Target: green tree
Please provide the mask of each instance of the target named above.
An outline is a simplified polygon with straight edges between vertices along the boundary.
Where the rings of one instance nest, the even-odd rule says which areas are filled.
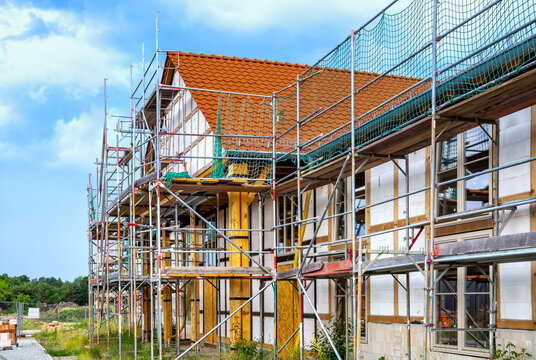
[[[19,293],[14,297],[14,301],[26,303],[30,303],[31,301],[31,300],[30,296],[25,294]]]
[[[8,284],[6,280],[0,280],[0,301],[10,301],[12,294]]]
[[[10,277],[5,273],[0,275],[0,301],[9,301],[11,300],[25,302],[46,302],[52,304],[66,301],[75,303],[79,305],[86,305],[88,289],[87,278],[81,276],[76,278],[71,282],[67,281],[63,281],[59,278],[51,277],[43,277],[32,279],[25,275]]]
[[[76,297],[72,300],[75,302],[79,305],[87,305],[88,301],[88,278],[89,277],[85,276],[84,277],[80,276],[80,277],[75,278],[73,282],[75,284],[76,290]]]
[[[38,282],[35,289],[36,293],[36,298],[38,302],[48,302],[49,297],[52,293],[52,289],[50,285],[48,283],[44,282]]]

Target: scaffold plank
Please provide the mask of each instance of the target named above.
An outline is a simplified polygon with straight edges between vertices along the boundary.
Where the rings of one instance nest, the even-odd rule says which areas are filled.
[[[261,268],[257,267],[229,267],[207,266],[170,266],[163,269],[163,274],[170,276],[195,275],[204,276],[212,276],[227,275],[231,276],[236,275],[267,275]],[[266,269],[270,270],[269,268]]]

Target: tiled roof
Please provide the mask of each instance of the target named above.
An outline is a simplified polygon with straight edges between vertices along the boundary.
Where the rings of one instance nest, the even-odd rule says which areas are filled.
[[[309,66],[296,64],[253,59],[200,54],[177,52],[168,52],[168,58],[173,66],[178,70],[186,86],[189,87],[240,93],[245,93],[270,96],[276,91],[296,81],[297,75],[305,71]],[[199,91],[192,91],[193,97],[206,118],[211,125],[216,123],[218,107],[218,93]]]
[[[165,68],[174,68],[178,71],[187,87],[264,95],[269,95],[295,82],[297,74],[301,74],[310,67],[304,65],[221,56],[176,52],[168,52]],[[251,97],[244,104],[244,97],[232,95],[232,102],[227,94],[220,97],[218,93],[202,91],[191,91],[193,97],[212,129],[217,129],[218,105],[220,101],[221,133],[261,136],[272,136],[272,119],[270,99],[259,105],[263,99]],[[327,108],[350,94],[351,72],[346,70],[323,68],[300,86],[300,118],[304,119],[309,115]],[[377,81],[356,96],[356,116],[361,115],[386,101],[417,82],[418,79],[393,76],[386,76]],[[350,121],[350,98],[321,115],[302,127],[300,135],[302,143],[343,126]],[[295,87],[282,93],[283,98],[278,98],[277,109],[278,118],[277,127],[278,134],[286,130],[296,123],[296,100]],[[244,139],[240,141],[230,138],[222,138],[222,145],[227,149],[272,151],[266,139]],[[278,151],[287,151],[294,147],[296,132],[292,129],[279,142]],[[356,90],[372,80],[379,74],[356,72]],[[172,79],[170,72],[164,75],[164,82],[170,84]],[[347,126],[337,131],[334,136],[350,130]],[[314,149],[315,145],[303,150],[307,152]],[[385,107],[393,107],[389,104],[379,108],[383,112]],[[322,141],[318,146],[327,141]]]

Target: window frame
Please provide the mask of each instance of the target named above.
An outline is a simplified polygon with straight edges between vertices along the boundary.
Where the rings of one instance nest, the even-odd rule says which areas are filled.
[[[277,202],[277,225],[283,225],[293,223],[296,219],[297,207],[296,200],[296,196],[280,195]],[[290,247],[296,243],[298,239],[298,226],[294,225],[285,225],[287,226],[282,226],[277,229],[277,236],[278,246]],[[280,249],[278,254],[292,253],[294,252],[290,249]]]
[[[496,125],[490,125],[485,132],[480,128],[476,127],[463,132],[456,135],[451,138],[456,138],[456,173],[455,178],[459,178],[467,175],[466,149],[465,138],[469,131],[477,130],[483,132],[488,144],[487,169],[493,168],[493,150],[495,145],[488,135],[492,136],[496,139]],[[441,213],[441,203],[440,199],[441,189],[437,189],[438,197],[435,203],[435,212],[436,216],[446,215],[459,213],[467,211],[467,202],[466,185],[468,180],[459,180],[454,184],[446,185],[454,187],[457,195],[456,202],[456,211],[453,212]],[[449,138],[438,143],[436,148],[437,178],[436,182],[441,182],[440,168],[441,164],[441,158],[443,151],[443,144],[449,140]],[[493,178],[492,173],[487,174],[488,180],[488,199],[487,204],[491,204],[493,200],[492,184]],[[475,207],[470,210],[482,208],[480,207]],[[443,171],[447,171],[452,168],[448,168]]]
[[[351,183],[347,180],[350,178],[341,178],[337,187],[333,188],[334,193],[335,192],[331,207],[332,213],[334,215],[341,214],[349,211],[350,208],[349,203],[351,202],[349,194],[351,190]],[[347,239],[347,242],[351,241],[351,237],[349,234],[349,225],[351,221],[351,213],[349,214],[341,215],[334,217],[332,222],[333,238],[329,241],[337,241]],[[337,230],[340,224],[341,231]],[[332,246],[339,246],[342,244],[336,244]],[[340,235],[344,236],[341,238],[337,237]]]
[[[438,331],[432,331],[432,350],[435,351],[468,356],[485,357],[489,356],[489,348],[475,348],[466,345],[466,335],[467,331],[455,331],[457,335],[457,345],[438,344]],[[456,267],[457,277],[457,287],[454,293],[457,299],[456,312],[456,328],[468,328],[466,325],[467,296],[476,292],[466,291],[466,281],[467,267]],[[467,233],[463,233],[442,237],[436,239],[436,243],[460,242],[476,238],[480,238],[492,235],[492,230],[488,229]],[[439,323],[438,314],[438,296],[446,294],[437,290],[439,284],[437,284],[433,300],[433,320],[434,328],[438,328]],[[493,279],[492,266],[483,266],[484,270],[488,269],[488,277]],[[490,300],[493,295],[493,284],[490,283],[487,293]],[[487,292],[479,292],[479,294],[484,294]],[[492,336],[493,332],[487,332]],[[434,273],[437,277],[438,272]]]

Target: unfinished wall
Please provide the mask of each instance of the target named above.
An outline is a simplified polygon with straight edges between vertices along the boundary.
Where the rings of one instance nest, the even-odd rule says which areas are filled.
[[[183,163],[177,163],[171,164],[165,167],[164,172],[169,171],[173,171],[177,172],[184,171],[185,167],[191,176],[198,176],[210,167],[212,160],[209,158],[213,156],[214,137],[208,136],[194,136],[172,135],[165,135],[161,137],[161,155],[177,155],[182,153],[185,157]],[[175,97],[166,110],[165,121],[163,126],[166,131],[174,133],[185,134],[212,134],[212,130],[204,117],[203,113],[199,109],[189,90],[183,90],[176,93]],[[185,86],[179,72],[175,72],[172,85],[177,86]],[[187,157],[201,157],[200,159]]]
[[[385,276],[375,276],[370,279],[370,293],[368,298],[371,299],[369,316],[406,316],[406,293],[395,281],[390,275]],[[387,162],[370,170],[370,203],[372,204],[406,192],[406,176],[391,162]],[[406,216],[406,203],[404,198],[397,201],[372,207],[370,211],[370,224],[371,232],[380,231],[405,224]],[[425,187],[426,163],[426,150],[422,149],[409,155],[409,192]],[[424,304],[423,277],[420,273],[411,273],[410,278],[410,311],[412,316],[422,316]],[[378,250],[383,248],[392,249],[400,249],[406,246],[406,230],[370,237],[370,248]],[[409,209],[410,223],[415,222],[417,217],[425,217],[425,204],[426,198],[425,193],[422,192],[409,197]],[[423,249],[425,238],[423,233],[413,246],[413,250]],[[406,281],[405,276],[398,276],[400,282],[405,285]],[[399,160],[399,165],[405,170],[405,160]],[[410,230],[410,237],[415,234],[417,230]],[[395,291],[398,299],[397,306],[395,306]],[[386,257],[391,255],[381,255]]]
[[[531,262],[500,264],[500,310],[500,320],[532,320],[531,273]],[[531,114],[529,108],[500,119],[500,165],[530,157],[531,141]],[[368,326],[367,341],[364,345],[365,359],[376,359],[381,356],[391,359],[405,358],[406,329],[404,324],[394,324],[370,322]],[[377,276],[370,279],[369,298],[370,311],[368,316],[406,316],[406,295],[402,287],[397,286],[391,276]],[[401,171],[390,162],[370,169],[370,203],[374,203],[406,192],[406,179]],[[252,338],[259,341],[263,330],[265,344],[273,344],[274,326],[273,316],[274,308],[273,290],[270,288],[252,302]],[[530,164],[500,171],[500,199],[507,199],[530,192]],[[406,221],[406,208],[404,199],[399,199],[396,204],[392,202],[370,208],[370,227],[375,231],[392,226],[398,221]],[[279,346],[298,324],[294,314],[294,304],[291,285],[287,283],[279,286],[279,309],[280,323]],[[315,299],[317,311],[327,319],[334,313],[334,295],[333,286],[329,280],[318,280],[308,291],[310,297]],[[426,186],[426,150],[422,149],[409,155],[409,167],[410,171],[409,190],[413,191]],[[254,197],[250,209],[251,229],[273,228],[272,202],[270,198],[264,199],[259,215],[258,198]],[[422,274],[415,272],[410,275],[411,317],[422,317],[424,310],[424,287]],[[405,230],[371,237],[368,244],[371,249],[394,249],[403,247],[406,234]],[[501,329],[496,333],[500,342],[510,339],[534,353],[535,334],[531,331]],[[502,235],[530,231],[529,206],[519,207],[503,231]],[[330,185],[315,189],[310,205],[309,217],[320,216],[331,192]],[[426,196],[424,192],[410,196],[409,216],[413,222],[416,218],[426,216]],[[251,235],[251,250],[273,247],[273,232],[264,232],[262,245],[260,233],[254,231]],[[312,309],[304,298],[305,344],[310,344],[316,320],[312,318]],[[229,314],[229,281],[222,281],[222,290],[220,294],[220,312],[224,315]],[[412,325],[414,356],[422,352],[422,325]],[[333,222],[324,221],[318,234],[318,239],[332,240]],[[439,350],[434,358],[447,360],[466,359],[468,355],[459,355]],[[191,139],[186,151],[209,151],[211,144],[203,143],[204,150],[197,149],[201,142],[192,147]],[[315,227],[311,224],[306,227],[304,241],[311,240]],[[273,254],[264,254],[264,264],[273,267]],[[424,248],[424,234],[419,237],[413,249]],[[251,280],[252,294],[261,286],[260,281]],[[220,225],[229,219],[227,210],[220,213]],[[263,329],[260,318],[261,302],[263,302],[265,315]],[[231,336],[227,323],[222,329],[224,338]],[[188,170],[201,169],[205,164],[190,164]],[[322,246],[315,251],[329,251],[330,246]],[[406,276],[399,276],[399,281],[406,285]],[[192,129],[185,128],[184,132],[197,132]],[[254,255],[255,260],[260,260],[259,255]],[[199,317],[203,325],[203,313]],[[178,150],[182,149],[180,144],[176,144]],[[404,161],[398,161],[403,168]]]
[[[499,290],[500,304],[499,315],[501,320],[532,320],[531,273],[531,263],[527,262],[499,264],[499,279],[500,285]],[[500,122],[500,139],[499,158],[500,166],[525,159],[530,157],[531,141],[531,109],[527,108],[502,118]],[[500,198],[511,197],[520,194],[531,192],[530,163],[501,170],[499,174],[499,190]],[[530,226],[529,205],[519,207],[503,231],[503,235],[519,233],[531,231]]]
[[[403,360],[407,359],[407,333],[405,324],[368,323],[368,329],[367,342],[361,345],[364,352],[363,360],[376,360],[383,356],[388,360]],[[536,354],[536,331],[502,329],[498,329],[496,335],[497,343],[504,347],[508,342],[514,343],[517,347],[518,351],[522,348],[526,348],[530,354]],[[478,354],[469,352],[465,353],[456,353],[435,348],[431,353],[431,358],[435,360],[461,360],[489,358],[489,352],[483,351]],[[423,325],[411,325],[412,359],[418,359],[422,358],[423,350]]]

